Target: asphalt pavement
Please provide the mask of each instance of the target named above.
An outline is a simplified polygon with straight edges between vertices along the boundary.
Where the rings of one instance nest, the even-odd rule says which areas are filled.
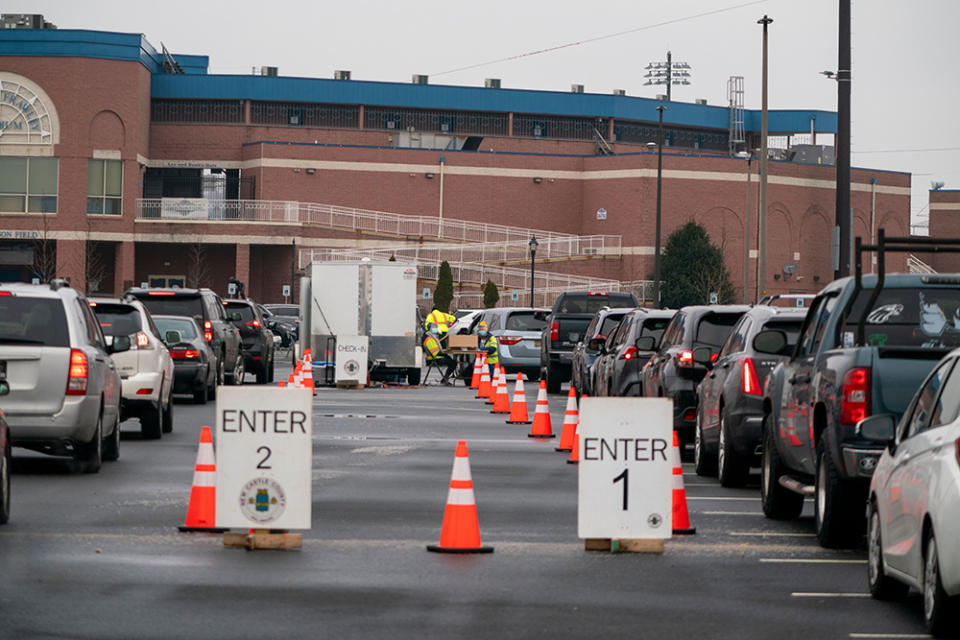
[[[672,538],[663,555],[587,552],[577,534],[577,469],[547,441],[528,439],[529,426],[509,425],[462,387],[319,389],[314,400],[312,529],[303,532],[302,550],[250,552],[224,547],[220,534],[178,533],[185,516],[201,426],[214,424],[215,407],[177,399],[174,432],[157,441],[140,441],[136,420],[125,422],[120,459],[95,475],[72,475],[66,462],[15,449],[11,522],[0,528],[0,637],[5,638],[555,638],[925,638],[917,593],[898,603],[876,602],[867,595],[865,552],[821,550],[813,533],[811,503],[797,522],[773,522],[762,517],[756,474],[747,488],[732,490],[694,474],[691,465],[683,465],[688,504],[696,535]],[[468,444],[483,543],[496,548],[491,555],[453,556],[426,552],[426,545],[438,542],[456,444],[460,438]],[[553,430],[560,433],[566,397],[550,396]],[[528,384],[531,417],[537,388]]]

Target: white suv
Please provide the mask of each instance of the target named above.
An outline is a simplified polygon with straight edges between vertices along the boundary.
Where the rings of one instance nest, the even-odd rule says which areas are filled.
[[[147,439],[157,439],[173,430],[173,412],[172,391],[174,379],[174,368],[172,358],[149,312],[141,301],[134,299],[128,300],[92,298],[89,303],[97,317],[102,331],[108,343],[121,336],[129,337],[131,350],[113,355],[122,381],[121,421],[134,417],[140,420],[142,438]]]
[[[96,319],[83,295],[62,281],[56,280],[48,285],[9,283],[0,285],[0,379],[9,384],[9,393],[2,402],[12,445],[50,454],[73,457],[79,470],[90,473],[99,471],[102,460],[116,460],[119,456],[119,431],[121,382],[110,354],[129,349],[129,340],[125,338],[107,345]]]

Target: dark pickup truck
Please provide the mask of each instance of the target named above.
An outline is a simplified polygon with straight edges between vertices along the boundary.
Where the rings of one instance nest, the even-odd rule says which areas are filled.
[[[858,544],[865,528],[864,508],[871,476],[882,451],[882,446],[858,436],[857,423],[868,416],[885,412],[900,417],[920,384],[945,353],[960,345],[960,276],[935,274],[884,274],[884,253],[932,250],[927,239],[885,238],[881,230],[877,245],[861,245],[857,238],[856,275],[831,282],[812,300],[793,351],[767,377],[764,394],[761,496],[764,514],[776,519],[799,517],[805,496],[814,496],[816,532],[822,547],[842,547]],[[764,331],[756,336],[754,345],[773,353],[787,340],[775,331]],[[879,274],[862,276],[861,253],[877,250]]]
[[[552,393],[559,393],[562,383],[571,379],[573,349],[582,339],[585,331],[597,311],[604,307],[617,308],[631,308],[639,306],[637,299],[632,293],[610,292],[569,291],[560,294],[556,300],[542,334],[540,363],[541,371],[541,378],[546,380],[547,392]]]

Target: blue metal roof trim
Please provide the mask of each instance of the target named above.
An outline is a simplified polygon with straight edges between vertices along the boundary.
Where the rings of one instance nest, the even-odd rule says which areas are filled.
[[[211,99],[239,99],[369,105],[444,110],[507,112],[580,117],[607,117],[656,122],[658,100],[638,97],[510,89],[495,89],[442,85],[422,85],[366,81],[233,75],[209,75],[202,77],[178,75],[155,75],[152,80],[152,96],[156,98]],[[665,124],[726,130],[729,125],[729,112],[727,107],[670,102],[664,114]],[[834,133],[836,129],[836,113],[806,110],[770,111],[770,131],[798,132],[809,130],[812,118],[819,133]],[[759,129],[759,112],[746,111],[745,125],[751,132]]]
[[[0,56],[59,57],[81,57],[127,61],[138,61],[154,74],[162,73],[161,56],[142,34],[66,29],[40,30],[1,29],[0,34]],[[208,56],[172,54],[186,74],[197,75],[206,74],[209,61]]]

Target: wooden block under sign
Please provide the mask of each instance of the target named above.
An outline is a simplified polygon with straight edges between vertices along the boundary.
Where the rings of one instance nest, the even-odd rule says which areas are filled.
[[[294,549],[302,548],[302,534],[278,533],[235,533],[229,532],[224,534],[224,546],[241,547],[250,550],[271,550]]]
[[[653,553],[662,554],[665,550],[664,539],[620,539],[616,540],[606,539],[585,539],[585,550],[590,551],[607,551],[637,553]]]

